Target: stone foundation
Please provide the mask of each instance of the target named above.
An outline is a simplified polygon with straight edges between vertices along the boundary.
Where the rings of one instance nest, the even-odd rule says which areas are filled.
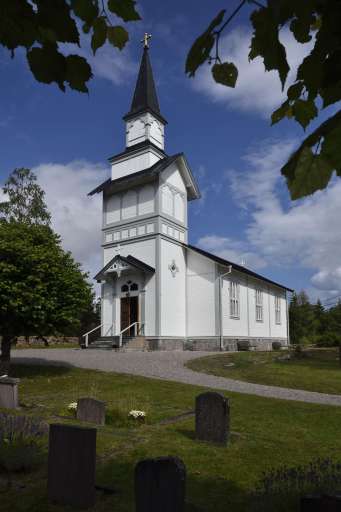
[[[152,351],[158,350],[167,351],[178,350],[201,351],[220,351],[220,337],[208,337],[206,338],[146,338],[147,350]],[[276,338],[244,338],[224,337],[223,342],[223,351],[271,351],[273,348],[273,342],[281,343],[282,348],[287,346],[288,344],[286,339]]]

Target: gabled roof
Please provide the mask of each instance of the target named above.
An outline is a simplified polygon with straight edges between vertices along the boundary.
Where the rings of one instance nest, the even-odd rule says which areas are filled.
[[[130,255],[125,257],[118,254],[113,258],[105,265],[101,271],[97,273],[94,279],[99,282],[104,278],[107,270],[118,261],[122,261],[128,265],[132,266],[139,270],[146,272],[154,273],[155,269],[138,259]]]
[[[140,113],[148,111],[152,113],[163,122],[166,123],[166,121],[161,114],[157,95],[153,75],[152,69],[149,57],[149,49],[145,46],[143,53],[133,98],[129,112],[125,115],[123,119],[126,120]]]
[[[237,271],[251,276],[291,292],[295,291],[283,285],[269,279],[246,268],[246,267],[239,265],[227,260],[217,256],[204,250],[189,244],[187,246],[185,243],[185,247],[186,247],[214,261],[223,266],[227,267],[231,265],[233,269]]]
[[[132,183],[137,184],[141,181],[155,177],[168,167],[174,162],[178,162],[181,171],[184,178],[189,200],[200,198],[200,192],[198,186],[185,157],[183,153],[179,153],[172,156],[168,156],[160,160],[150,167],[146,169],[112,180],[111,177],[87,194],[90,196],[103,191],[107,193],[113,193],[124,186],[128,186]]]

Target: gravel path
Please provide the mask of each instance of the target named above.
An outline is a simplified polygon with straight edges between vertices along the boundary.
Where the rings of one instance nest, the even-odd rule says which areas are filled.
[[[185,362],[191,359],[209,355],[208,352],[173,351],[169,352],[119,352],[99,350],[63,349],[27,349],[12,351],[13,360],[18,363],[65,364],[87,369],[96,369],[104,371],[130,374],[166,380],[224,390],[266,397],[330,405],[341,406],[341,396],[255,384],[230,379],[196,372],[184,367]]]

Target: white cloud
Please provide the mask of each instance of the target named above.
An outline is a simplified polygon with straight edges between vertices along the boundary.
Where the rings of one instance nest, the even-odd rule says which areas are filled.
[[[91,279],[102,266],[101,237],[101,227],[102,219],[100,194],[88,198],[87,193],[108,178],[108,169],[100,164],[96,164],[85,161],[74,161],[64,165],[53,163],[42,164],[32,169],[37,176],[39,183],[46,193],[46,201],[48,208],[52,215],[52,228],[61,235],[63,248],[71,251],[75,259],[83,264],[84,269],[90,272]]]
[[[92,53],[89,48],[88,52],[84,52],[84,54],[92,68],[95,79],[97,77],[107,79],[116,85],[120,85],[136,74],[137,64],[132,59],[127,49],[120,52],[115,48],[108,44],[105,44],[102,48],[98,49],[95,56]]]
[[[245,29],[237,28],[221,39],[220,48],[221,60],[235,63],[239,71],[237,84],[234,89],[215,83],[212,77],[210,66],[202,66],[192,82],[194,89],[205,94],[214,101],[222,103],[232,109],[255,112],[266,118],[287,97],[282,91],[277,71],[265,72],[262,59],[258,58],[253,61],[249,62],[248,58],[251,33]],[[292,83],[296,75],[297,67],[304,57],[311,49],[312,43],[304,45],[297,43],[288,30],[282,30],[281,39],[287,50],[287,57],[290,68],[287,84]]]
[[[242,254],[257,254],[261,260],[272,266],[290,266],[308,269],[311,273],[311,292],[322,297],[327,297],[341,291],[341,232],[340,228],[341,208],[341,180],[336,177],[326,190],[318,192],[311,196],[285,206],[281,200],[280,188],[283,184],[279,169],[292,150],[294,141],[275,142],[265,141],[258,151],[251,150],[244,157],[245,167],[226,173],[229,178],[233,197],[237,204],[247,212],[249,219],[244,241],[239,247],[239,241],[215,237],[204,237],[204,241],[208,239],[211,244],[210,249],[216,252],[231,250],[231,260],[235,250],[240,261]]]

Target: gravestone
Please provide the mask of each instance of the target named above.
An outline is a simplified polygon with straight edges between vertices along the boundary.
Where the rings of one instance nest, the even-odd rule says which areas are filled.
[[[18,384],[20,381],[20,379],[11,378],[9,377],[0,377],[0,408],[16,409],[19,405],[18,400]]]
[[[105,425],[105,402],[100,401],[92,398],[80,398],[77,402],[77,420],[93,423],[99,425]]]
[[[219,444],[226,445],[229,438],[229,420],[230,413],[229,400],[225,398],[222,394],[215,392],[206,392],[196,396],[195,409],[195,431],[197,439]]]
[[[95,477],[96,455],[96,429],[76,426],[57,424],[50,424],[48,464],[48,497],[50,501],[64,506],[68,505],[80,509],[85,509],[94,506],[95,502]]]
[[[186,469],[184,464],[178,457],[162,457],[158,458],[141,460],[135,467],[135,512],[184,512],[185,508],[185,497]]]

